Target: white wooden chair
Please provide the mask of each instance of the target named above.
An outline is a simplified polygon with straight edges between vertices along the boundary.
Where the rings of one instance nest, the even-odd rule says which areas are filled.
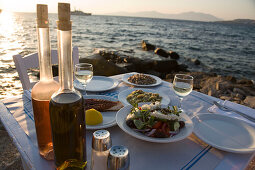
[[[28,75],[27,70],[33,68],[38,68],[39,66],[38,53],[34,53],[23,57],[20,55],[14,55],[13,58],[20,80],[22,84],[23,90],[28,90],[32,88],[36,82],[31,82]],[[76,47],[73,47],[73,55],[72,53],[73,59],[73,63],[74,65],[79,63],[79,54],[78,47],[74,46]],[[58,57],[57,50],[51,50],[52,64],[58,64]],[[54,77],[54,79],[58,81],[58,77]]]

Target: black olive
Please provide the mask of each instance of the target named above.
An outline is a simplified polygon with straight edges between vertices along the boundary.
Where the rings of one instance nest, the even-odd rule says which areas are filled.
[[[159,129],[158,129],[154,132],[153,136],[157,138],[165,138],[170,137],[164,133],[163,130]]]
[[[185,127],[185,122],[183,121],[179,121],[180,127],[180,129],[184,127]]]
[[[131,128],[136,128],[136,127],[133,120],[131,119],[130,119],[126,120],[127,127],[128,126]]]

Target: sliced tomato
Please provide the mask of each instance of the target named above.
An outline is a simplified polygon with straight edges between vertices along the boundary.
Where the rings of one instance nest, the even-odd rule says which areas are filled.
[[[169,137],[170,135],[169,130],[170,132],[170,128],[169,128],[167,123],[163,123],[162,128],[161,128],[165,135]]]
[[[162,122],[161,121],[157,121],[152,127],[154,129],[160,129],[162,125]]]

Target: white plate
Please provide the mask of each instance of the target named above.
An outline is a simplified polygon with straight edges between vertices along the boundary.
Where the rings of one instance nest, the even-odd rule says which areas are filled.
[[[106,128],[116,125],[116,121],[115,119],[117,111],[110,111],[106,112],[101,112],[101,113],[103,117],[103,122],[97,125],[91,126],[93,125],[86,125],[86,129],[90,130],[93,129],[99,129]],[[87,95],[82,97],[84,97],[84,99],[100,99],[114,101],[119,101],[116,99],[111,97],[100,95]]]
[[[153,75],[145,74],[143,75],[147,75],[155,79],[156,81],[156,83],[147,85],[141,85],[132,83],[128,81],[128,79],[131,75],[132,76],[136,74],[141,74],[139,73],[134,73],[132,74],[125,74],[122,79],[125,83],[135,86],[140,87],[149,87],[156,86],[160,84],[161,84],[162,80],[158,77]]]
[[[119,83],[119,81],[108,77],[102,76],[93,76],[92,80],[87,84],[86,91],[97,92],[106,91],[111,90],[117,87]],[[78,80],[74,80],[74,87],[79,90],[84,90],[83,86],[82,85]]]
[[[126,99],[127,96],[131,93],[136,90],[143,90],[144,92],[148,92],[157,93],[162,97],[161,104],[166,105],[168,105],[170,102],[170,98],[169,100],[168,96],[163,93],[162,92],[149,89],[141,88],[134,88],[132,89],[128,89],[123,91],[119,93],[118,97],[119,101],[121,101],[126,107],[126,105],[130,105],[130,104]]]
[[[217,114],[199,114],[192,119],[194,126],[194,131],[195,135],[208,144],[212,146],[221,150],[230,152],[239,153],[249,153],[255,151],[255,128],[249,125],[245,122],[241,120]]]
[[[185,113],[181,113],[182,120],[185,122],[185,127],[181,129],[179,133],[176,135],[172,137],[166,138],[157,138],[149,137],[139,132],[137,132],[132,129],[126,125],[126,118],[129,113],[130,113],[132,107],[133,106],[129,105],[122,108],[122,109],[117,112],[116,119],[118,126],[125,132],[130,135],[139,139],[151,142],[160,143],[166,143],[175,142],[184,139],[189,136],[192,132],[193,128],[193,124],[191,119]],[[162,107],[166,107],[166,105],[162,105]]]

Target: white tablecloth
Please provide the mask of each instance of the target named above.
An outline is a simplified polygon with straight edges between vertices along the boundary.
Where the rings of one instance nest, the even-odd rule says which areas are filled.
[[[165,144],[153,143],[140,140],[128,135],[124,132],[116,125],[116,126],[107,129],[111,134],[113,145],[125,145],[129,150],[131,159],[130,168],[132,170],[140,170],[145,169],[149,170],[182,169],[242,169],[246,167],[253,154],[234,154],[218,150],[201,141],[194,134],[183,140],[178,142]],[[54,165],[53,161],[47,161],[40,157],[37,148],[36,138],[31,101],[25,94],[22,97],[12,98],[4,100],[0,108],[1,116],[2,121],[24,159],[26,166],[30,169],[54,169]],[[184,98],[182,106],[187,114],[208,113],[207,109],[213,105],[210,104],[199,97],[203,94],[193,91],[190,95]],[[161,85],[151,88],[151,89],[163,92],[170,98],[172,105],[177,105],[178,100],[171,87],[170,83],[163,81]],[[117,98],[119,92],[128,88],[134,88],[122,82],[119,85],[116,89],[106,92],[96,93],[97,94],[111,96]],[[88,162],[90,162],[91,154],[91,141],[93,131],[87,129],[87,156]],[[122,75],[119,75],[111,77],[121,81]],[[207,97],[216,100],[218,99],[208,96]]]

